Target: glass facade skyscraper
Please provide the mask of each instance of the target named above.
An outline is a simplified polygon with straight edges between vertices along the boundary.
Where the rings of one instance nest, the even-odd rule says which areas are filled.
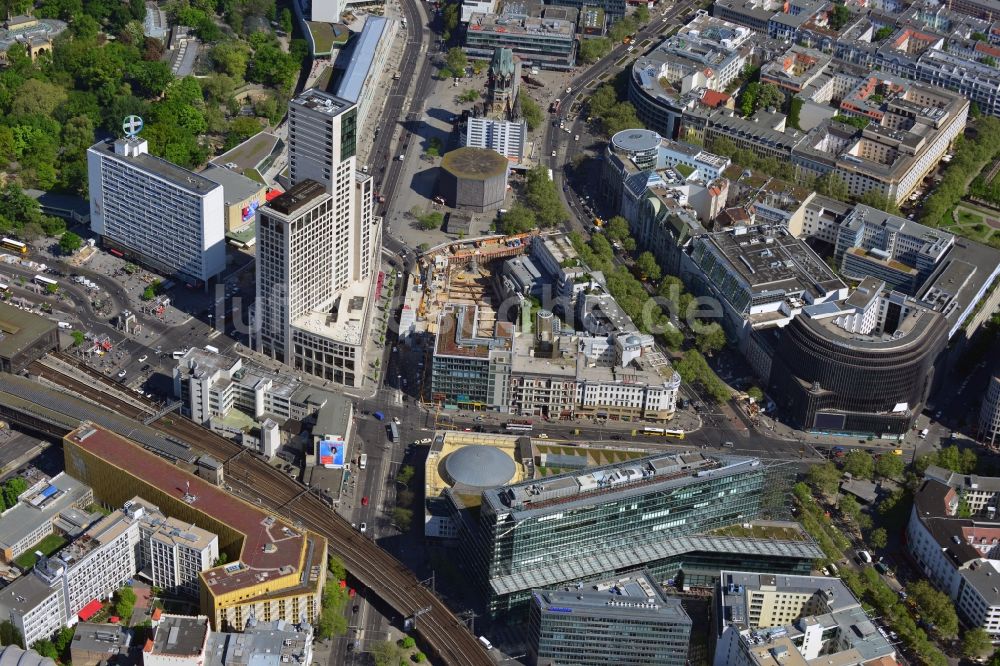
[[[493,615],[524,608],[531,589],[648,567],[657,576],[672,577],[681,561],[712,563],[712,554],[723,554],[725,562],[736,556],[755,568],[773,561],[781,571],[797,571],[821,554],[813,543],[763,541],[708,535],[712,530],[764,517],[781,518],[785,509],[784,497],[789,485],[782,465],[767,465],[756,459],[732,457],[709,458],[699,453],[659,455],[484,491],[476,525],[467,514],[456,518],[469,549]],[[461,505],[461,499],[451,493],[452,504]]]

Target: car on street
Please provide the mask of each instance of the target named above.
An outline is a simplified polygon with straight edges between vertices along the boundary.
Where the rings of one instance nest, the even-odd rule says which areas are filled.
[[[361,502],[362,506],[368,506],[369,501],[367,496],[363,496]]]
[[[545,433],[541,433],[536,436],[540,439],[547,439],[550,437]]]
[[[393,417],[392,421],[397,425],[401,425],[401,421],[399,417]]]
[[[551,153],[551,157],[553,157],[553,158],[557,156],[557,153],[554,149]]]
[[[367,526],[366,522],[361,522],[359,526],[359,531],[364,534],[367,530]]]
[[[120,379],[125,377],[127,373],[126,370],[122,369],[117,375],[118,378]]]
[[[144,354],[143,355],[139,357],[138,361],[139,363],[143,363],[148,359],[148,355]]]
[[[432,440],[431,438],[423,438],[419,440],[419,444],[429,444],[433,441]]]

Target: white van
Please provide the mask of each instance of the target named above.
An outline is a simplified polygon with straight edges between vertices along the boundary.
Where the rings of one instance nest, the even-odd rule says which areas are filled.
[[[220,353],[218,348],[214,346],[210,345],[205,345],[204,348],[205,350],[216,354]]]
[[[491,643],[485,636],[480,636],[478,639],[485,649],[488,651],[494,649]]]
[[[65,322],[58,322],[58,327],[61,329],[71,329],[72,327],[71,323]]]
[[[929,429],[925,428],[920,431],[919,436],[922,439],[926,439],[929,433]]]
[[[184,357],[184,356],[187,352],[187,350],[178,350],[180,351],[175,351],[172,353],[172,357],[174,360],[178,360]]]
[[[866,551],[862,550],[857,552],[858,559],[862,562],[870,564],[873,561],[871,555]]]

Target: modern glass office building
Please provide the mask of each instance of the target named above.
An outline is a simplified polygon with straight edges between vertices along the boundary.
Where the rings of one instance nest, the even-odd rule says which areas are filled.
[[[667,597],[648,573],[639,572],[630,576],[594,580],[560,588],[533,591],[530,610],[529,651],[533,664],[572,664],[582,666],[630,665],[686,666],[692,622],[677,597]]]
[[[753,570],[806,571],[821,553],[810,540],[792,542],[741,538],[706,534],[716,529],[764,517],[779,518],[784,514],[791,470],[785,465],[766,464],[756,459],[690,453],[679,455],[658,455],[483,491],[477,524],[458,494],[446,492],[456,510],[455,517],[492,615],[524,610],[532,589],[645,568],[659,580],[675,579],[680,571],[689,566],[693,579],[713,580],[712,567],[736,559]]]

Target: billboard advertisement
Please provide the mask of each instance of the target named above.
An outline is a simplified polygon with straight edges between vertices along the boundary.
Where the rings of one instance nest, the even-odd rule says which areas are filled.
[[[319,442],[318,459],[318,463],[326,468],[335,469],[343,468],[345,457],[345,444],[343,440],[338,439],[336,440],[322,440]]]
[[[249,206],[242,208],[242,221],[245,222],[252,218],[259,206],[259,201],[252,201]]]

